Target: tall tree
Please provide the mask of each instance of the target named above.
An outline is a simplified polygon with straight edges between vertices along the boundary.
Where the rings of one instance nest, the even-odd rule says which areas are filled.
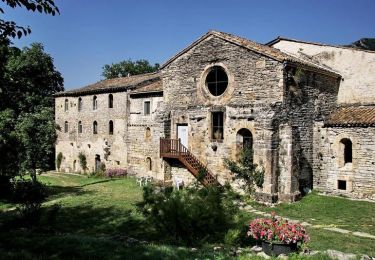
[[[53,155],[54,143],[56,136],[53,109],[53,103],[52,94],[64,90],[63,85],[63,79],[60,73],[55,69],[52,57],[44,52],[42,44],[33,44],[29,47],[22,49],[23,50],[10,46],[9,41],[0,41],[0,52],[4,54],[0,59],[0,152],[1,156],[0,161],[0,176],[11,177],[17,174],[30,173],[35,177],[35,168],[48,169],[48,162]]]
[[[137,75],[152,72],[154,72],[158,70],[160,65],[157,62],[153,65],[150,64],[149,61],[143,59],[135,61],[133,61],[129,59],[130,60],[125,60],[118,63],[113,63],[109,65],[107,64],[103,66],[103,71],[102,76],[103,76],[107,79]]]
[[[55,5],[54,0],[0,0],[8,6],[12,8],[18,8],[16,7],[25,8],[29,11],[49,14],[53,16],[56,14],[59,14],[59,8]],[[17,37],[20,38],[24,35],[30,34],[32,29],[28,26],[26,27],[17,25],[17,23],[13,21],[7,21],[0,18],[0,38],[6,38],[10,37],[15,38]],[[0,13],[4,14],[4,9],[0,7]]]

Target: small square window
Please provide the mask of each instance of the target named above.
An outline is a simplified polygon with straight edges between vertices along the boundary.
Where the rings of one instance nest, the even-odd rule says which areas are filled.
[[[144,104],[144,115],[150,115],[151,111],[151,102],[149,101],[145,101]]]
[[[342,180],[338,180],[338,189],[341,190],[346,190],[347,189],[347,185],[346,181]]]

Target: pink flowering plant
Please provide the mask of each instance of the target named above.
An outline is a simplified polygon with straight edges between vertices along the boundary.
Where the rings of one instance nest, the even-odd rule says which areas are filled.
[[[247,235],[252,237],[257,240],[261,240],[266,241],[273,243],[291,244],[295,244],[300,242],[302,244],[308,242],[310,239],[306,232],[305,228],[301,224],[290,223],[286,220],[281,218],[276,218],[275,213],[271,213],[271,218],[257,218],[250,222],[249,229]]]
[[[116,177],[123,177],[127,175],[127,173],[126,169],[117,168],[113,168],[111,169],[107,169],[105,173],[106,176],[111,178]]]

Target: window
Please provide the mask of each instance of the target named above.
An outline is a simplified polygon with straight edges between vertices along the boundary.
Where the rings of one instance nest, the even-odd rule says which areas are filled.
[[[113,95],[111,94],[109,94],[108,99],[108,106],[109,108],[113,108]]]
[[[350,139],[345,138],[340,141],[340,144],[343,149],[342,148],[343,157],[344,161],[343,159],[344,164],[348,163],[352,163],[352,143]]]
[[[347,185],[346,181],[342,180],[338,180],[338,189],[341,190],[346,190],[347,188],[347,186],[346,183]]]
[[[212,115],[212,139],[219,140],[225,139],[224,138],[224,132],[223,117],[224,113],[222,112],[213,112]]]
[[[147,126],[145,136],[146,140],[149,140],[151,137],[151,129],[148,127]]]
[[[226,73],[223,68],[218,66],[213,66],[215,67],[212,67],[206,78],[206,86],[211,94],[214,96],[219,96],[223,94],[226,90],[228,85],[228,78]]]
[[[64,111],[68,111],[68,106],[69,104],[68,99],[65,99],[64,106]]]
[[[69,129],[68,123],[69,122],[65,121],[64,126],[64,132],[67,133],[68,133]]]
[[[109,134],[112,135],[113,135],[114,129],[114,125],[112,120],[110,120],[109,123]]]
[[[80,120],[78,123],[78,133],[82,133],[83,132],[82,129],[83,131],[82,123]]]
[[[81,96],[78,100],[78,111],[82,111],[83,101],[82,103],[82,99]]]
[[[94,121],[93,124],[93,134],[97,134],[98,132],[98,126],[96,121]]]
[[[93,110],[97,110],[98,107],[97,98],[95,95],[93,98]]]
[[[149,101],[145,101],[144,104],[144,115],[150,115],[151,111],[151,102]]]
[[[146,160],[146,168],[148,171],[152,171],[152,161],[150,157],[147,157]]]

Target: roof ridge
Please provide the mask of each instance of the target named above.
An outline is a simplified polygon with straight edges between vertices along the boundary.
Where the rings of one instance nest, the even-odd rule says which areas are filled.
[[[344,49],[360,51],[372,53],[375,53],[375,51],[367,50],[354,47],[350,47],[342,45],[329,44],[317,42],[301,40],[286,37],[282,36],[276,36],[278,37],[264,44],[265,45],[269,46],[274,44],[280,41],[280,40],[284,40],[289,41],[302,43],[315,45],[322,46],[332,47],[336,48],[340,48]]]

